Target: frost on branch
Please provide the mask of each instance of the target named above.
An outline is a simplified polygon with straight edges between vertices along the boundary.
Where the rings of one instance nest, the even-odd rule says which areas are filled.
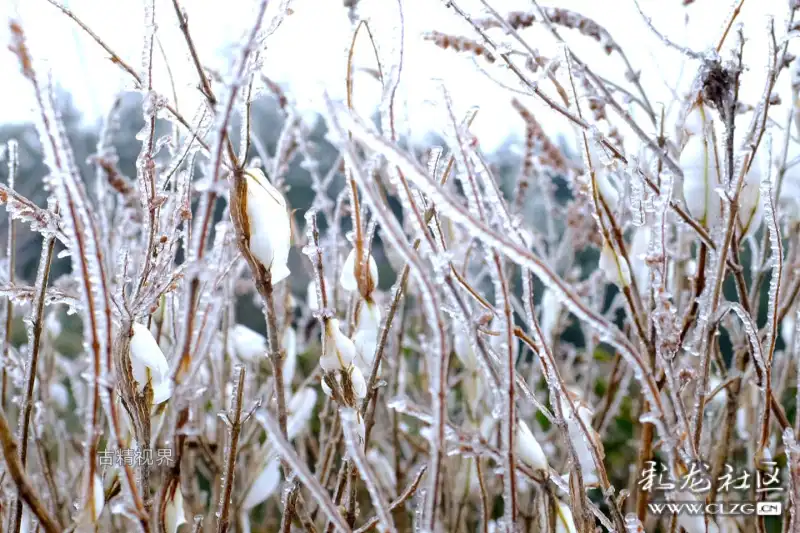
[[[67,6],[49,5],[128,80],[129,92],[118,95],[85,159],[55,96],[56,76],[46,70],[47,43],[29,42],[26,30],[36,19],[10,23],[11,51],[19,59],[18,75],[34,104],[29,118],[46,168],[41,197],[21,190],[28,179],[13,141],[3,150],[9,178],[0,186],[8,220],[0,280],[0,393],[4,474],[0,518],[11,530],[158,531],[203,531],[617,531],[761,531],[761,518],[657,514],[652,504],[683,501],[721,506],[732,501],[725,473],[780,470],[788,492],[779,526],[789,531],[797,525],[798,312],[797,121],[797,65],[790,53],[795,29],[775,13],[764,32],[746,10],[707,14],[723,28],[706,50],[694,51],[669,37],[658,19],[627,20],[622,10],[588,13],[569,5],[504,12],[487,2],[480,9],[457,0],[438,5],[445,20],[430,22],[402,3],[317,6],[255,0],[247,17],[231,17],[239,40],[220,57],[207,52],[220,36],[201,32],[202,8],[176,0],[163,6],[147,2],[141,52],[134,62],[112,46],[113,24],[92,28]],[[281,77],[271,61],[299,50],[309,33],[299,22],[322,13],[327,27],[345,26],[318,50],[331,69],[298,59],[292,72],[326,77],[319,90]],[[680,481],[701,464],[709,481],[705,491],[644,489],[640,481],[649,466]],[[381,86],[375,121],[359,114],[367,82]],[[503,149],[488,149],[489,123],[511,132]],[[463,66],[488,85],[449,77]],[[671,76],[672,55],[682,58],[685,77]],[[520,129],[519,139],[502,123],[505,112]],[[419,80],[420,65],[442,79]],[[670,15],[697,17],[676,3]],[[762,503],[778,503],[777,495],[753,495]],[[418,94],[431,105],[424,112],[414,103]],[[762,37],[769,54],[753,53]],[[22,264],[30,249],[38,265]]]

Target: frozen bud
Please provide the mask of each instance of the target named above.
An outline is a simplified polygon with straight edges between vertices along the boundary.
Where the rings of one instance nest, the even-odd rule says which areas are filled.
[[[797,315],[794,312],[790,311],[785,316],[781,324],[780,330],[781,338],[789,350],[794,346],[794,342],[796,329],[796,319]]]
[[[761,177],[759,155],[757,153],[749,171],[743,181],[740,193],[737,214],[737,219],[739,231],[743,238],[753,234],[761,224],[763,216],[763,206],[761,192]]]
[[[685,275],[691,277],[697,275],[697,262],[692,259],[686,261],[684,269]]]
[[[330,319],[325,322],[324,329],[324,352],[320,360],[320,366],[327,372],[331,372],[338,369],[347,369],[352,362],[356,355],[356,349],[352,340],[351,340],[339,330],[339,321],[336,319]]]
[[[707,135],[708,131],[711,126],[713,119],[710,109],[706,106],[702,104],[695,104],[685,118],[683,129],[686,136],[703,136]]]
[[[616,252],[612,246],[608,242],[604,242],[601,252],[598,266],[605,276],[608,281],[617,285],[622,288],[629,286],[631,282],[631,276],[629,268],[624,258]]]
[[[357,399],[361,399],[367,396],[367,384],[364,375],[356,365],[352,365],[346,370],[352,390],[352,395]],[[333,392],[323,377],[321,381],[321,386],[324,393],[328,396],[332,396]],[[339,371],[332,375],[339,387],[343,387],[342,381]],[[347,391],[341,391],[345,394],[345,398],[347,398]]]
[[[130,340],[130,359],[134,379],[137,385],[137,392],[141,395],[148,384],[152,387],[154,405],[162,403],[170,398],[172,393],[172,385],[169,373],[169,365],[163,353],[147,327],[135,322],[132,326],[133,334]]]
[[[596,182],[599,196],[601,197],[612,213],[617,211],[619,203],[619,194],[617,189],[608,177],[607,173],[601,171],[596,174]]]
[[[543,293],[541,305],[542,309],[541,314],[540,325],[545,342],[550,342],[557,325],[561,312],[563,308],[563,304],[559,301],[557,296],[551,289],[545,289]]]
[[[548,471],[548,461],[539,443],[525,422],[520,420],[517,425],[516,440],[516,449],[519,456],[525,463],[535,470]]]
[[[359,313],[358,328],[362,331],[371,331],[377,333],[380,327],[381,321],[381,311],[379,306],[373,301],[364,301]]]
[[[350,252],[346,259],[341,271],[340,282],[341,286],[346,290],[351,292],[359,290],[359,281],[356,270],[356,250],[354,247]],[[373,256],[369,252],[369,278],[366,283],[370,289],[366,291],[366,295],[370,293],[372,288],[378,286],[378,268]],[[365,274],[361,273],[362,279]]]
[[[556,512],[556,533],[577,533],[577,532],[572,513],[568,505],[557,499]]]
[[[176,533],[180,525],[187,523],[184,511],[183,498],[180,485],[180,481],[176,480],[167,490],[163,513],[163,529],[165,533]]]
[[[358,359],[358,364],[363,372],[370,371],[377,346],[379,332],[381,320],[381,314],[379,306],[373,301],[365,301],[360,310],[358,327],[353,339],[356,348]]]
[[[54,382],[50,385],[49,390],[50,398],[55,405],[61,410],[66,410],[69,405],[69,395],[67,387],[59,382]]]
[[[367,385],[363,374],[360,369],[356,365],[352,365],[349,372],[350,378],[351,383],[356,397],[360,399],[366,397],[367,393]]]
[[[712,404],[719,408],[723,407],[726,403],[727,392],[727,388],[723,387],[719,388],[722,383],[719,379],[714,376],[709,377],[708,389],[707,393],[709,394],[718,389],[719,389],[712,399],[710,399]]]
[[[637,283],[639,291],[645,292],[649,286],[650,278],[650,269],[647,263],[647,257],[651,239],[652,231],[649,226],[644,226],[636,229],[633,235],[629,251],[629,255],[632,265],[633,275]]]
[[[576,393],[568,392],[571,398],[569,401],[562,397],[559,398],[563,416],[567,423],[567,428],[570,438],[574,444],[576,454],[577,454],[585,484],[590,485],[598,481],[597,472],[592,447],[596,449],[602,459],[604,452],[602,442],[592,425],[592,419],[593,411]]]
[[[61,334],[62,330],[62,325],[57,312],[50,312],[45,320],[45,328],[47,332],[51,338],[56,338]]]
[[[241,324],[237,324],[230,330],[230,336],[232,340],[235,353],[239,359],[246,361],[252,361],[258,358],[266,355],[267,349],[266,338],[257,332]]]
[[[485,389],[483,385],[483,381],[480,372],[476,370],[472,370],[466,372],[462,378],[462,390],[469,406],[473,413],[477,412],[480,401],[483,398]]]
[[[246,212],[249,235],[249,248],[253,256],[266,270],[270,271],[273,284],[283,280],[290,274],[287,263],[289,251],[291,246],[291,226],[290,217],[284,197],[269,181],[262,171],[256,168],[252,168],[245,171],[246,188]]]
[[[280,478],[279,460],[276,458],[269,460],[248,491],[242,506],[245,511],[249,511],[267,499],[277,490],[280,484]]]
[[[317,392],[310,387],[306,387],[293,396],[290,401],[288,406],[289,414],[287,421],[287,437],[291,440],[309,426],[309,422],[311,418],[317,399]]]
[[[319,300],[318,296],[317,291],[316,281],[313,280],[308,283],[306,296],[307,302],[307,306],[311,311],[315,311],[319,310]],[[326,296],[329,302],[330,300],[330,292],[328,284],[326,280],[325,284],[326,290]]]
[[[357,363],[363,372],[371,371],[372,365],[377,347],[377,342],[378,338],[376,334],[372,332],[358,330],[354,336],[353,341],[356,348],[357,356]]]
[[[326,396],[331,397],[333,392],[332,390],[323,377],[321,380],[321,387],[323,391],[323,392]]]
[[[478,368],[478,363],[476,354],[472,346],[472,341],[467,331],[459,331],[455,332],[454,345],[454,351],[456,356],[462,364],[467,370],[474,370]]]
[[[89,480],[89,487],[85,494],[89,497],[85,497],[83,509],[75,521],[76,523],[74,531],[77,533],[92,532],[96,530],[96,524],[102,513],[105,502],[105,496],[103,484],[99,475],[96,472]]]
[[[683,192],[686,205],[691,215],[707,227],[711,227],[719,220],[721,212],[721,198],[717,190],[720,185],[718,162],[721,161],[710,137],[699,135],[693,135],[689,138],[680,155],[680,165],[684,174],[683,181]]]
[[[486,415],[481,422],[479,430],[482,437],[492,446],[497,447],[497,421],[492,415]]]
[[[282,347],[284,351],[283,372],[284,385],[289,388],[293,379],[296,367],[297,359],[297,344],[296,333],[294,329],[288,326],[284,331],[282,338]]]

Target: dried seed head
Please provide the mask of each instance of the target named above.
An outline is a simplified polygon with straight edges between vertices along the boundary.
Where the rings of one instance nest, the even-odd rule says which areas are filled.
[[[733,93],[735,76],[732,70],[723,66],[720,61],[713,61],[706,64],[702,80],[702,89],[704,99],[710,103],[721,113],[726,113],[727,105],[731,101]]]

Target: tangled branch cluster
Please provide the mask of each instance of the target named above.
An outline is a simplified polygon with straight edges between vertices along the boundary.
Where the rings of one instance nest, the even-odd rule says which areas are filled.
[[[260,57],[290,7],[286,0],[271,21],[261,0],[227,79],[209,78],[179,0],[171,1],[205,100],[191,119],[153,88],[154,6],[149,4],[143,70],[134,69],[71,11],[51,0],[125,71],[145,101],[136,176],[124,176],[115,165],[116,108],[109,116],[94,157],[95,177],[81,174],[54,101],[52,84],[27,46],[24,24],[11,21],[12,48],[37,105],[34,119],[48,169],[46,207],[14,191],[18,150],[12,141],[5,151],[9,180],[0,190],[9,217],[8,266],[0,293],[3,298],[0,530],[19,531],[307,531],[688,531],[768,531],[764,516],[658,515],[649,504],[655,500],[714,503],[733,501],[720,481],[729,469],[784,470],[782,530],[800,532],[800,370],[797,296],[800,292],[797,163],[787,155],[799,136],[797,66],[787,51],[798,5],[791,2],[784,30],[771,26],[770,66],[764,74],[743,68],[744,37],[735,10],[716,47],[702,54],[682,48],[648,26],[696,70],[696,82],[675,114],[653,106],[624,50],[599,23],[566,9],[539,7],[503,16],[490,7],[477,18],[449,0],[450,15],[468,23],[469,36],[428,33],[423,39],[516,79],[507,96],[525,124],[524,157],[510,187],[488,163],[472,125],[476,110],[457,117],[446,92],[441,104],[450,119],[439,145],[422,155],[406,151],[396,124],[403,48],[379,45],[383,40],[403,43],[402,5],[395,6],[395,35],[374,34],[354,2],[345,2],[354,22],[345,102],[325,98],[324,121],[340,155],[330,168],[322,169],[292,100],[262,71]],[[368,33],[383,88],[380,128],[353,112],[352,50],[361,31]],[[275,94],[286,117],[275,154],[266,154],[251,129],[251,104],[262,88]],[[579,57],[569,45],[573,31],[590,38],[622,63],[627,87],[612,83]],[[23,226],[44,236],[36,279],[15,279],[16,228]],[[655,494],[638,477],[655,463],[666,477],[683,478],[700,465],[710,484],[701,494],[677,485]],[[80,316],[84,344],[77,359],[59,355],[54,343],[62,307]],[[544,103],[576,133],[580,158],[559,146],[526,101]],[[286,176],[293,161],[302,161],[316,195],[310,205],[288,205]],[[545,30],[561,46],[563,57],[542,58],[521,33],[535,27]],[[236,303],[254,297],[263,311],[265,336],[241,324]],[[763,76],[762,100],[742,103],[738,91],[744,76]],[[785,118],[777,116],[777,85],[792,75],[794,98]],[[13,346],[9,331],[14,314],[24,313],[27,344]],[[71,273],[51,280],[52,262],[69,257]],[[737,496],[760,503],[769,497],[754,487]],[[243,124],[241,140],[234,142],[234,120]]]

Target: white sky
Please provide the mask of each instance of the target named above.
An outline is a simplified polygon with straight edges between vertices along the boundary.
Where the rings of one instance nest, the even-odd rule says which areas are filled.
[[[522,122],[509,105],[510,95],[476,69],[472,56],[441,50],[419,38],[422,32],[433,30],[476,37],[465,23],[440,0],[403,0],[406,27],[405,56],[399,99],[407,102],[409,127],[416,136],[441,126],[442,113],[440,84],[444,82],[452,96],[459,114],[475,104],[481,108],[473,128],[485,149],[490,151],[508,136],[522,132]],[[289,93],[302,110],[319,109],[322,88],[341,98],[344,91],[345,53],[353,32],[341,0],[292,0],[292,13],[267,43],[264,71],[273,80],[289,85]],[[0,17],[20,19],[39,70],[50,68],[55,80],[72,94],[75,103],[90,122],[102,116],[119,90],[130,86],[130,80],[85,33],[45,0],[8,0],[0,6]],[[696,72],[697,62],[683,62],[680,53],[665,48],[646,27],[631,0],[563,0],[548,3],[582,12],[604,26],[626,51],[634,67],[642,70],[642,81],[654,103],[673,101],[670,87],[685,90]],[[257,0],[182,0],[203,63],[212,68],[225,69],[252,20]],[[701,51],[717,41],[733,4],[726,0],[699,0],[684,9],[681,0],[641,0],[641,4],[659,29],[675,41]],[[64,0],[68,6],[130,64],[140,68],[144,30],[144,11],[140,0]],[[773,14],[782,29],[788,0],[746,0],[738,21],[745,23],[746,59],[751,68],[744,78],[742,100],[755,103],[762,89],[766,54],[766,17]],[[171,0],[156,0],[157,35],[163,46],[177,86],[179,107],[191,119],[200,97],[196,89],[197,79],[177,24]],[[7,49],[8,29],[5,23],[0,30],[0,71],[3,81],[0,87],[0,123],[29,120],[32,101],[28,85],[21,77],[16,59]],[[606,77],[624,83],[622,62],[615,56],[607,57],[596,43],[571,30],[561,30],[576,52]],[[391,46],[397,10],[397,0],[362,0],[363,13],[376,13],[374,30],[377,40]],[[365,73],[355,77],[356,98],[362,111],[368,111],[379,99],[380,84]],[[530,98],[521,99],[537,112],[548,133],[568,132],[565,121]],[[534,29],[523,32],[529,43],[547,57],[558,56],[559,50],[546,31]],[[161,53],[156,51],[156,90],[165,95],[172,93]],[[533,9],[528,0],[495,0],[492,4],[502,13],[515,9]],[[358,46],[357,64],[374,68],[373,55],[365,38]],[[460,0],[459,5],[477,17],[482,15],[479,0]],[[515,86],[515,79],[500,67],[487,66],[497,77]],[[787,76],[782,82],[784,101],[789,101]],[[268,18],[278,9],[279,0],[271,0]]]

